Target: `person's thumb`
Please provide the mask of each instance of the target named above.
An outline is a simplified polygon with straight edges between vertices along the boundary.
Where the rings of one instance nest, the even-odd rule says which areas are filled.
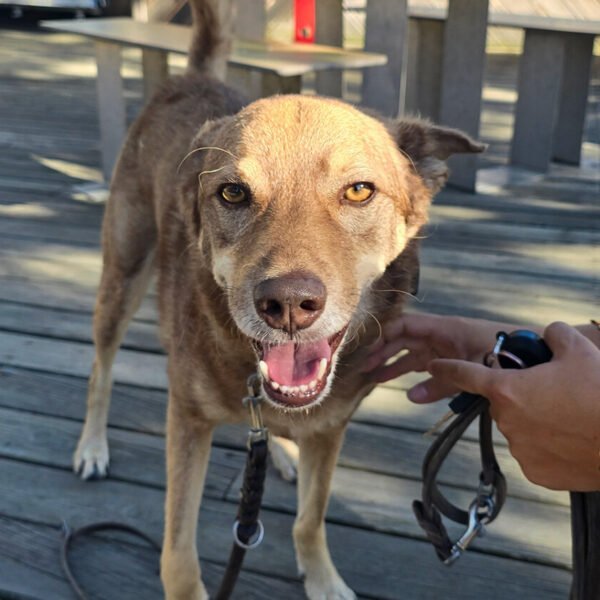
[[[480,394],[485,396],[495,375],[494,370],[479,364],[460,360],[450,359],[435,359],[430,362],[428,366],[428,370],[432,377],[443,382],[453,386],[463,391]]]

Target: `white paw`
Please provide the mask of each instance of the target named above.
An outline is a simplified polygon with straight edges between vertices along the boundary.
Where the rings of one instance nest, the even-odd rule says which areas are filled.
[[[316,579],[306,578],[305,583],[305,589],[307,597],[311,600],[356,600],[356,595],[346,584],[336,571],[328,579],[324,580],[320,578]]]
[[[275,467],[283,479],[292,483],[297,480],[297,469],[299,452],[297,444],[291,440],[277,436],[271,436],[269,440],[269,448],[272,460]]]
[[[73,464],[74,471],[84,480],[93,480],[105,478],[108,474],[109,462],[109,453],[108,444],[105,436],[88,436],[82,435],[74,455]]]

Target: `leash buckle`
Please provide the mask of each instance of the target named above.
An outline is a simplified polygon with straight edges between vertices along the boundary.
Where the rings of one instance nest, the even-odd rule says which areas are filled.
[[[249,411],[251,425],[248,442],[250,444],[257,441],[268,439],[268,430],[264,425],[260,406],[262,402],[262,398],[260,394],[260,382],[257,375],[253,374],[248,378],[247,383],[248,395],[243,398],[242,403]]]
[[[469,515],[469,520],[467,528],[461,537],[455,543],[452,547],[450,556],[444,562],[445,565],[452,565],[468,548],[477,536],[484,534],[484,525],[489,522],[494,509],[494,501],[492,496],[479,496],[470,504],[468,511]]]

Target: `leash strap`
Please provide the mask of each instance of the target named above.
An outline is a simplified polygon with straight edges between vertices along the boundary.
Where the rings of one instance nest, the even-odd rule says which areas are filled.
[[[65,521],[63,524],[63,541],[61,549],[61,565],[64,573],[75,594],[79,600],[87,600],[87,597],[72,572],[68,558],[70,548],[75,539],[87,536],[102,531],[121,531],[140,538],[144,540],[154,549],[160,554],[162,546],[142,531],[134,527],[127,524],[116,522],[108,521],[95,523],[72,530]],[[157,566],[157,572],[159,572],[158,564]]]
[[[455,561],[481,531],[484,525],[493,521],[499,513],[506,499],[506,482],[497,462],[493,447],[491,417],[489,411],[489,402],[484,397],[463,393],[468,407],[454,419],[452,423],[439,435],[429,449],[424,460],[422,472],[423,483],[422,498],[413,502],[413,510],[417,520],[435,549],[440,560],[449,565]],[[467,510],[461,509],[449,501],[440,491],[437,482],[438,473],[452,449],[472,422],[479,417],[479,439],[482,468],[477,495]],[[451,520],[467,526],[465,532],[456,542],[452,542],[442,521],[442,515]]]
[[[247,459],[245,473],[237,519],[234,525],[234,541],[227,566],[219,590],[215,596],[216,600],[227,600],[230,596],[236,583],[247,550],[256,547],[261,543],[264,531],[262,524],[258,518],[263,494],[268,452],[268,444],[266,439],[260,439],[251,442]]]

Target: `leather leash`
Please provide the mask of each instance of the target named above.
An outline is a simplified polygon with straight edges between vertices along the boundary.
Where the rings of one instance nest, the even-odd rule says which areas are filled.
[[[413,510],[420,525],[433,545],[439,558],[447,565],[451,565],[482,531],[484,525],[492,522],[498,515],[506,499],[506,482],[495,457],[493,446],[491,420],[488,400],[483,397],[464,392],[452,400],[462,402],[469,405],[436,439],[429,449],[423,462],[422,475],[423,480],[422,499],[413,501]],[[476,495],[466,511],[451,503],[441,492],[437,484],[437,476],[446,459],[469,425],[479,417],[479,442],[482,468],[479,478],[479,487]],[[442,521],[441,515],[468,528],[456,542],[452,542]]]
[[[230,597],[238,578],[246,551],[260,545],[264,537],[264,528],[259,518],[259,513],[263,495],[268,453],[268,430],[263,424],[260,408],[260,383],[257,375],[252,375],[247,379],[248,395],[243,399],[243,403],[250,413],[251,426],[248,436],[246,465],[236,521],[233,526],[234,542],[226,569],[216,596],[216,600],[226,600]],[[63,523],[63,542],[61,548],[61,567],[78,600],[88,599],[72,572],[68,558],[71,545],[77,539],[101,531],[121,531],[144,540],[160,554],[162,546],[139,529],[124,523],[106,521],[95,523],[73,530]]]
[[[505,479],[496,460],[493,444],[492,423],[488,400],[482,396],[462,391],[449,404],[450,412],[437,423],[428,433],[432,433],[450,417],[455,418],[438,436],[429,449],[424,459],[422,471],[422,499],[413,501],[413,510],[417,520],[435,549],[437,555],[444,564],[452,565],[478,536],[483,534],[484,526],[496,519],[505,502],[507,489]],[[442,494],[437,484],[437,476],[446,459],[469,425],[479,417],[479,444],[482,468],[480,473],[477,493],[467,510],[460,509]],[[484,358],[484,365],[491,367],[497,365],[502,368],[521,369],[550,361],[553,355],[542,338],[527,330],[518,330],[511,333],[499,332],[494,349]],[[442,520],[442,516],[468,527],[456,542],[452,542]]]

